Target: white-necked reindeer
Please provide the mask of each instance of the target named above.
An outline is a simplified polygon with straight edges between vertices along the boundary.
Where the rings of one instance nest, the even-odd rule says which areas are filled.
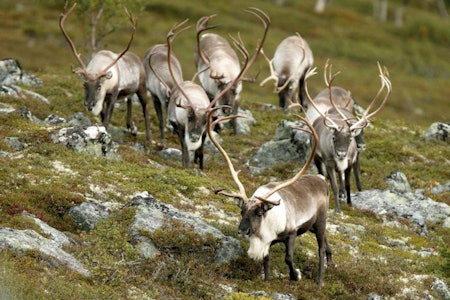
[[[167,54],[169,70],[175,86],[169,101],[168,112],[168,119],[178,136],[182,147],[182,158],[183,166],[188,168],[190,164],[190,151],[195,151],[194,156],[194,162],[198,162],[201,170],[203,167],[203,146],[206,133],[206,126],[208,117],[217,102],[238,83],[256,59],[259,52],[262,47],[270,25],[270,18],[262,11],[255,8],[250,8],[246,11],[251,13],[260,19],[264,27],[264,32],[257,50],[251,58],[242,41],[233,39],[234,44],[244,56],[244,63],[243,67],[234,79],[210,101],[210,100],[202,87],[192,81],[188,81],[178,82],[171,67],[172,42],[176,34],[187,28],[182,29],[176,33],[187,20],[172,27],[167,36]],[[203,26],[201,30],[206,30],[211,27]],[[210,17],[206,17],[199,20],[202,21]]]
[[[249,257],[256,260],[263,260],[265,281],[270,280],[270,263],[269,250],[272,245],[281,242],[285,244],[286,250],[285,262],[289,266],[290,280],[299,280],[301,275],[299,270],[295,269],[293,262],[294,245],[296,237],[308,231],[315,233],[318,245],[319,262],[317,283],[323,286],[323,270],[326,255],[328,265],[332,263],[332,254],[326,235],[326,223],[329,200],[329,194],[328,185],[324,176],[320,175],[304,175],[314,157],[314,149],[313,149],[309,158],[301,170],[291,179],[281,182],[271,182],[258,188],[249,199],[246,193],[245,188],[238,178],[238,174],[226,152],[215,139],[212,133],[212,128],[216,123],[228,118],[237,117],[235,116],[223,117],[219,118],[213,122],[209,118],[208,133],[211,140],[220,152],[227,163],[234,181],[239,189],[239,193],[230,193],[220,190],[216,192],[239,200],[242,218],[239,225],[239,234],[250,238]],[[314,148],[317,144],[317,136],[311,124],[303,119],[315,141]],[[297,128],[304,131],[304,128]]]
[[[82,68],[72,71],[82,76],[84,81],[85,97],[84,105],[92,114],[101,116],[102,124],[107,128],[111,118],[115,104],[118,98],[126,97],[136,93],[142,106],[145,121],[146,137],[147,141],[151,141],[151,137],[147,111],[147,100],[145,82],[145,71],[142,63],[139,57],[135,54],[128,51],[131,45],[136,27],[136,22],[127,10],[125,10],[133,26],[133,32],[129,42],[125,49],[119,54],[106,50],[101,50],[94,55],[86,67],[74,44],[64,29],[64,22],[68,16],[76,6],[76,2],[67,12],[67,2],[61,15],[59,23],[60,28],[63,34],[70,46],[75,57]],[[132,102],[129,98],[127,101],[127,110],[126,125],[133,135],[137,135],[137,129],[131,119],[132,107]]]
[[[297,33],[284,39],[277,47],[275,51],[274,56],[271,61],[264,53],[262,53],[268,62],[271,74],[259,84],[262,86],[270,80],[275,80],[275,86],[274,93],[277,93],[279,97],[279,106],[286,111],[291,103],[297,103],[296,98],[297,87],[299,89],[298,93],[301,105],[305,107],[305,101],[306,97],[304,85],[305,77],[307,70],[313,66],[314,60],[312,51],[306,41]]]
[[[329,96],[316,99],[311,99],[306,86],[306,92],[310,105],[306,112],[306,116],[313,125],[319,137],[318,145],[315,154],[315,160],[318,170],[322,175],[322,170],[321,165],[324,164],[331,184],[335,200],[335,211],[341,213],[340,203],[340,199],[347,199],[347,203],[351,206],[350,185],[350,175],[352,168],[358,168],[355,172],[355,176],[358,189],[361,189],[359,177],[359,152],[356,144],[355,137],[360,134],[363,129],[368,126],[370,118],[380,111],[386,102],[391,92],[391,83],[388,78],[388,72],[378,64],[381,86],[378,92],[362,115],[360,119],[355,118],[352,110],[348,110],[345,106],[346,100],[338,96],[337,100],[341,103],[336,103],[333,96],[332,83],[337,74],[331,75],[331,70],[328,76],[325,74],[329,64],[327,64],[324,72],[325,82],[329,91]],[[380,97],[385,87],[387,91],[378,108],[370,112]],[[340,185],[338,190],[336,179],[336,171],[338,175]],[[310,70],[307,75],[307,78],[313,74],[315,70]]]
[[[146,85],[147,89],[152,96],[156,113],[159,120],[160,138],[164,143],[165,137],[165,128],[166,120],[163,116],[163,110],[167,111],[170,97],[174,88],[176,87],[174,80],[177,82],[184,82],[181,64],[173,53],[171,55],[171,67],[174,78],[171,76],[168,65],[167,44],[157,44],[147,50],[145,54],[143,62],[146,73]]]

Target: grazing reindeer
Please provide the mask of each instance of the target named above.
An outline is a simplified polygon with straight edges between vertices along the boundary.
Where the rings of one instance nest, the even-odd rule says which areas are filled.
[[[369,118],[373,116],[381,110],[388,98],[391,92],[391,84],[389,80],[387,71],[378,64],[381,81],[381,87],[359,120],[344,106],[338,106],[334,101],[331,85],[336,75],[325,76],[325,81],[329,91],[329,99],[317,102],[310,97],[306,87],[306,93],[311,105],[306,112],[308,118],[319,113],[320,116],[313,120],[313,125],[319,137],[318,146],[315,152],[315,162],[318,169],[322,174],[321,167],[322,163],[324,164],[333,190],[335,201],[335,211],[340,213],[340,199],[347,198],[347,202],[351,207],[350,186],[350,174],[352,167],[356,168],[355,175],[358,189],[361,189],[359,178],[359,152],[356,145],[355,138],[369,123]],[[385,87],[387,91],[386,95],[377,109],[372,112],[369,112],[379,99]],[[336,179],[336,171],[338,174],[340,184],[339,195]],[[315,70],[309,70],[307,77],[311,76]],[[326,111],[323,106],[329,100],[328,108]],[[344,195],[343,184],[345,180],[345,193]]]
[[[194,162],[198,162],[200,169],[203,169],[203,146],[206,133],[206,126],[208,117],[217,102],[236,85],[254,62],[263,44],[269,28],[270,20],[267,14],[256,8],[250,8],[246,11],[251,13],[260,19],[264,27],[264,31],[263,36],[256,52],[251,58],[242,41],[233,39],[234,44],[244,56],[244,63],[243,67],[237,75],[227,86],[210,101],[203,88],[192,81],[188,81],[178,82],[172,69],[171,57],[173,40],[176,34],[187,28],[182,29],[177,33],[175,33],[187,20],[172,27],[167,36],[167,49],[168,67],[174,83],[175,87],[169,100],[168,113],[168,119],[178,136],[182,147],[182,158],[183,166],[188,168],[190,164],[189,151],[195,151],[194,158]],[[204,30],[209,29],[209,27],[204,27]]]
[[[299,280],[301,275],[299,270],[295,269],[293,263],[293,254],[296,237],[308,231],[315,233],[318,245],[319,263],[317,283],[323,286],[323,271],[325,253],[328,265],[332,264],[332,255],[326,235],[326,221],[329,202],[329,194],[328,187],[325,177],[321,175],[304,175],[312,160],[314,153],[314,148],[309,158],[303,167],[292,179],[281,182],[272,182],[259,187],[249,199],[246,194],[245,188],[240,181],[231,161],[227,154],[215,139],[212,133],[212,126],[226,118],[231,118],[237,116],[224,116],[212,122],[209,118],[208,134],[211,140],[220,152],[227,163],[233,178],[239,189],[239,194],[228,193],[221,190],[216,192],[239,200],[242,218],[239,225],[239,234],[249,237],[250,245],[248,252],[249,257],[256,260],[263,260],[265,280],[270,280],[270,261],[269,252],[271,245],[281,242],[285,243],[286,251],[285,263],[289,266],[290,280]],[[316,147],[318,138],[311,124],[303,119],[309,128],[315,142],[313,147]]]
[[[269,64],[271,75],[262,81],[259,86],[262,86],[270,80],[273,79],[276,83],[275,93],[279,94],[279,106],[286,111],[290,103],[296,103],[296,91],[299,86],[299,94],[300,104],[304,107],[306,97],[304,83],[306,71],[313,65],[314,61],[313,54],[307,42],[297,33],[284,39],[277,47],[272,60],[269,60],[267,56],[262,52]]]
[[[160,137],[163,142],[165,139],[165,121],[163,117],[163,108],[167,111],[169,100],[175,85],[174,79],[177,82],[182,82],[184,81],[180,62],[178,60],[172,52],[171,57],[171,66],[174,77],[173,80],[168,67],[167,45],[157,44],[146,51],[143,62],[146,73],[146,83],[147,89],[152,96],[156,113],[159,121]]]
[[[223,91],[228,90],[217,103],[222,109],[221,113],[226,115],[237,114],[240,103],[240,96],[242,89],[242,81],[240,80],[230,88],[228,87],[236,80],[234,80],[241,72],[241,66],[237,54],[226,39],[217,34],[211,33],[207,33],[200,36],[201,33],[209,29],[215,28],[217,26],[206,26],[207,22],[216,15],[211,15],[200,19],[197,23],[197,50],[195,53],[194,58],[197,69],[200,82],[211,100]],[[231,119],[234,134],[237,134],[237,128],[236,119]]]
[[[145,82],[145,71],[140,58],[136,55],[128,51],[133,39],[136,28],[136,22],[126,9],[127,14],[133,26],[133,32],[126,48],[119,54],[106,50],[102,50],[96,53],[86,67],[81,59],[81,55],[78,53],[74,44],[64,29],[64,23],[66,19],[75,7],[76,3],[67,12],[67,2],[64,11],[61,15],[59,23],[60,28],[63,34],[70,46],[75,57],[81,66],[81,69],[73,71],[82,76],[84,80],[85,98],[84,104],[87,109],[95,115],[101,115],[102,124],[107,128],[110,121],[115,104],[118,98],[125,97],[130,95],[136,93],[141,104],[145,120],[146,136],[147,141],[151,141],[151,137],[147,112],[147,102]],[[128,98],[127,105],[127,115],[126,120],[127,128],[131,131],[133,135],[137,135],[137,129],[131,119],[132,107],[132,101]]]

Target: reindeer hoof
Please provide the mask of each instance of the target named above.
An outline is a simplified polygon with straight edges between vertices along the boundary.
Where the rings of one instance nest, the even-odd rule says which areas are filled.
[[[292,275],[291,273],[290,279],[293,281],[297,281],[301,280],[301,273],[299,269],[295,269],[294,273]]]
[[[137,136],[138,132],[137,128],[134,122],[132,122],[129,126],[128,124],[128,129],[133,136]]]

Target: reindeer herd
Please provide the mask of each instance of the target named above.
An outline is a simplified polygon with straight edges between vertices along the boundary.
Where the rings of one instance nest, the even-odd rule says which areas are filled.
[[[293,266],[294,243],[297,236],[309,231],[314,233],[318,242],[319,265],[317,283],[323,286],[323,271],[326,257],[328,266],[332,264],[332,255],[326,234],[326,223],[330,194],[325,174],[330,182],[335,201],[335,211],[341,213],[340,202],[346,200],[351,207],[350,186],[350,176],[353,169],[357,188],[361,191],[360,174],[360,152],[364,150],[363,130],[370,124],[370,118],[380,111],[392,91],[387,70],[378,64],[381,87],[362,115],[357,115],[354,110],[355,103],[349,91],[332,84],[337,74],[332,74],[328,61],[324,69],[325,88],[313,98],[308,94],[307,79],[315,74],[313,53],[307,42],[297,33],[282,40],[270,60],[262,50],[271,22],[269,16],[258,8],[250,7],[245,11],[258,18],[264,28],[254,53],[250,54],[240,36],[236,37],[230,36],[231,42],[217,34],[209,32],[217,26],[207,25],[215,15],[201,17],[196,24],[196,44],[194,59],[197,70],[190,81],[185,79],[180,62],[174,54],[173,47],[176,36],[189,28],[187,19],[173,26],[167,33],[165,43],[152,46],[146,52],[143,60],[129,51],[136,28],[136,20],[125,10],[134,30],[125,49],[119,54],[106,50],[98,51],[86,66],[64,27],[67,16],[76,8],[76,3],[68,10],[67,3],[60,17],[59,26],[81,68],[73,71],[83,77],[85,93],[84,106],[95,115],[100,115],[103,124],[107,129],[117,100],[124,97],[127,104],[126,125],[132,134],[137,135],[136,127],[131,120],[132,102],[130,96],[137,94],[143,111],[147,141],[151,141],[147,107],[147,95],[151,94],[158,120],[161,142],[165,142],[165,128],[170,125],[180,141],[183,167],[191,167],[190,152],[194,152],[194,161],[203,170],[203,146],[207,134],[223,157],[238,188],[238,193],[225,192],[222,188],[215,193],[236,199],[241,209],[242,216],[238,230],[239,234],[249,238],[250,244],[248,252],[249,257],[263,262],[265,280],[270,280],[269,263],[269,249],[274,243],[284,243],[286,248],[285,262],[289,266],[290,280],[300,280],[300,271]],[[214,131],[219,131],[225,121],[231,122],[235,134],[243,82],[249,80],[245,75],[260,53],[266,58],[271,74],[259,84],[263,87],[270,79],[275,81],[274,93],[278,94],[280,108],[286,112],[300,107],[306,117],[297,116],[305,126],[296,128],[310,133],[312,146],[311,153],[305,164],[293,178],[280,182],[270,182],[257,188],[250,199],[227,153],[217,141]],[[305,174],[313,160],[320,174]]]

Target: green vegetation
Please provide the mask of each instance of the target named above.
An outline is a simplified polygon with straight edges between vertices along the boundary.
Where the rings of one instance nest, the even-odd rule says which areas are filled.
[[[429,236],[423,237],[401,226],[394,228],[384,225],[387,217],[342,206],[345,217],[329,214],[330,227],[346,224],[363,226],[365,232],[346,233],[328,230],[336,266],[325,271],[325,286],[319,289],[314,283],[317,273],[317,246],[313,234],[307,234],[298,239],[294,258],[303,275],[301,282],[289,282],[284,261],[284,247],[276,244],[271,250],[273,281],[262,282],[260,263],[250,260],[245,254],[225,266],[214,266],[212,249],[202,249],[205,239],[196,235],[188,228],[175,223],[167,225],[168,232],[156,231],[152,237],[162,253],[153,261],[140,258],[129,242],[129,226],[133,218],[133,209],[127,208],[116,212],[90,232],[82,232],[67,215],[68,209],[90,197],[103,201],[114,201],[125,204],[135,192],[149,191],[157,199],[188,211],[198,213],[225,233],[236,238],[236,223],[220,220],[205,205],[210,205],[237,218],[240,212],[235,205],[212,192],[216,188],[236,189],[222,158],[206,152],[205,171],[181,169],[181,161],[163,160],[152,145],[147,145],[145,153],[132,148],[137,142],[144,143],[144,135],[119,137],[121,161],[111,161],[74,152],[51,142],[49,135],[55,128],[38,126],[14,114],[0,114],[0,150],[14,153],[8,158],[0,157],[0,227],[40,230],[20,213],[25,210],[72,237],[78,244],[69,250],[94,274],[89,278],[80,277],[37,252],[16,253],[5,250],[0,253],[0,299],[147,299],[216,299],[264,299],[276,292],[293,294],[300,299],[366,299],[369,292],[398,299],[422,298],[429,289],[433,279],[413,280],[413,275],[437,276],[450,285],[450,231],[439,224],[428,224]],[[308,83],[312,95],[325,87],[321,75],[325,61],[330,58],[334,71],[342,71],[334,83],[350,90],[361,106],[367,105],[379,88],[376,61],[389,69],[394,90],[387,104],[374,120],[374,126],[366,130],[367,149],[362,155],[362,181],[364,189],[385,188],[384,177],[397,170],[406,174],[413,189],[424,189],[426,195],[450,205],[450,193],[435,196],[430,193],[431,188],[450,179],[449,144],[441,141],[424,141],[421,137],[430,124],[437,121],[448,121],[450,21],[441,19],[435,10],[418,1],[412,1],[406,12],[404,26],[398,28],[391,22],[381,24],[372,20],[371,1],[335,0],[322,16],[313,13],[314,1],[290,0],[283,6],[275,6],[273,1],[212,1],[151,0],[134,13],[138,20],[138,27],[131,50],[142,57],[148,46],[165,41],[165,35],[172,25],[186,18],[193,24],[201,16],[219,13],[212,23],[221,25],[215,30],[223,35],[240,33],[249,50],[253,50],[261,31],[259,21],[242,10],[249,6],[256,6],[269,13],[272,23],[264,50],[270,57],[279,42],[286,36],[298,32],[311,44],[319,74]],[[69,68],[77,63],[58,28],[58,20],[62,7],[61,1],[5,0],[0,3],[0,58],[17,58],[25,70],[41,78],[44,86],[33,90],[51,100],[50,106],[32,98],[17,99],[2,97],[0,103],[19,108],[25,106],[39,119],[54,114],[66,118],[79,111],[84,111],[82,82]],[[232,136],[229,129],[220,134],[236,167],[242,166],[261,144],[271,139],[280,120],[293,117],[268,108],[266,104],[278,104],[270,84],[261,89],[257,84],[245,83],[241,102],[243,109],[250,109],[257,121],[250,136]],[[185,78],[191,78],[195,72],[193,58],[195,31],[190,30],[178,36],[173,49],[183,65]],[[259,184],[292,176],[297,165],[287,164],[253,177],[243,166],[240,176],[250,194]],[[86,62],[89,55],[86,21],[74,14],[65,25]],[[130,29],[125,27],[104,38],[101,46],[119,52],[129,39]],[[249,73],[254,75],[261,69],[258,81],[269,73],[265,60],[259,58]],[[114,109],[112,125],[123,127],[125,123],[125,106]],[[16,153],[5,141],[5,137],[16,137],[28,146]],[[150,104],[152,133],[156,141],[159,135],[156,116]],[[136,105],[133,118],[142,133],[144,126],[140,108]],[[176,135],[168,134],[167,145],[179,148]],[[401,294],[404,286],[416,291],[413,296]],[[55,169],[56,161],[72,172],[60,172]],[[416,252],[429,250],[433,255],[423,257]],[[122,8],[115,18],[123,22]],[[264,290],[268,296],[251,293]],[[244,250],[249,242],[242,240]],[[404,243],[406,249],[395,245]],[[166,166],[163,170],[155,162]],[[405,219],[398,224],[409,224]],[[89,115],[93,122],[100,121]]]

